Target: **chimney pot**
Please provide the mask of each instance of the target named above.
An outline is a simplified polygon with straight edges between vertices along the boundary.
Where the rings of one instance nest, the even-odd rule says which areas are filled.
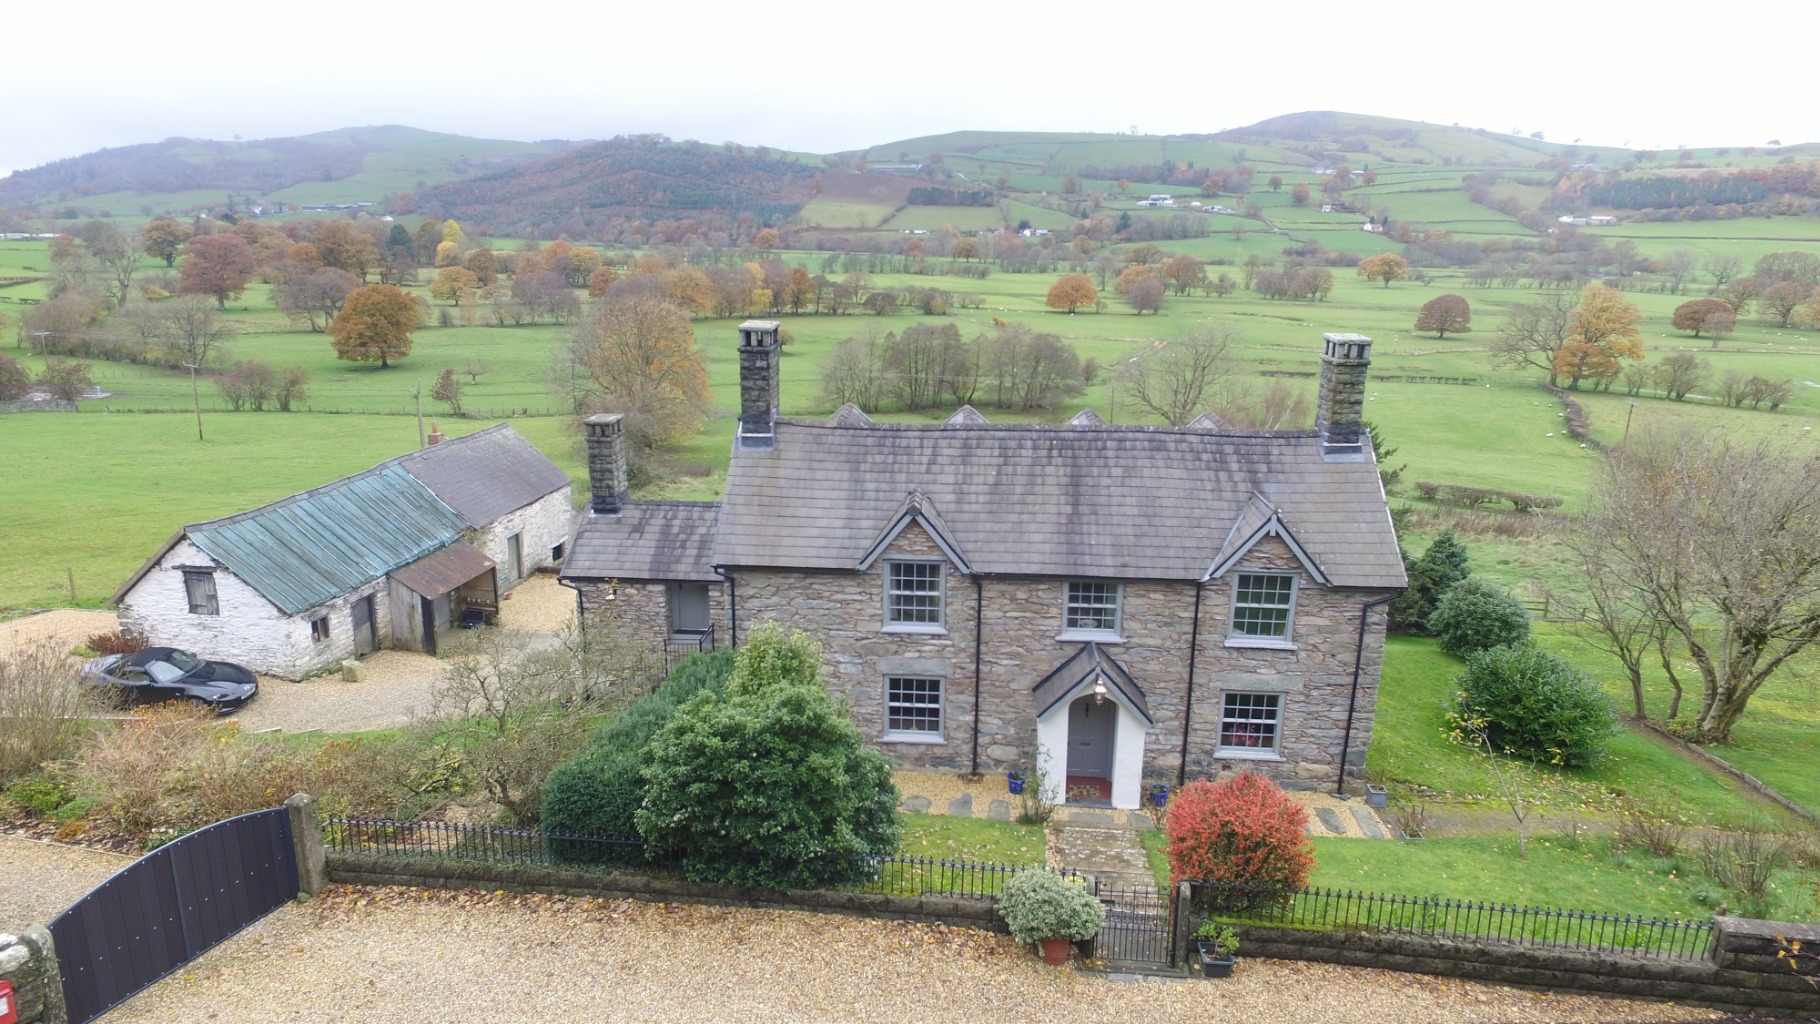
[[[430,433],[428,435],[426,440],[428,445],[434,445],[439,444],[447,440],[446,435],[441,432],[436,421],[432,420]]]
[[[1360,334],[1330,333],[1322,335],[1324,342],[1316,424],[1321,437],[1322,458],[1332,461],[1360,461],[1364,459],[1363,406],[1372,339]]]
[[[595,514],[618,515],[623,511],[629,500],[628,468],[622,414],[594,414],[584,421],[591,492],[590,511]]]

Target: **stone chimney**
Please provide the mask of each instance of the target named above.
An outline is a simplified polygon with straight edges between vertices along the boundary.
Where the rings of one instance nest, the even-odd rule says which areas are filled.
[[[774,446],[779,399],[779,323],[774,321],[749,320],[738,326],[741,403],[736,448],[768,450]]]
[[[427,444],[432,446],[442,443],[447,440],[447,436],[441,432],[436,421],[432,420],[430,432],[427,437]]]
[[[584,423],[588,453],[588,466],[591,488],[590,513],[604,515],[619,515],[629,501],[629,492],[626,444],[623,432],[623,414],[596,414],[587,418]]]
[[[1371,338],[1362,335],[1325,333],[1316,423],[1320,435],[1323,458],[1332,461],[1364,460],[1362,422],[1366,380],[1370,359]]]

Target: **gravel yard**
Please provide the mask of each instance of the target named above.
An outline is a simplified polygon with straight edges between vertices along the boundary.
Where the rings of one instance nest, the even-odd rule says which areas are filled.
[[[1380,971],[1272,961],[1244,961],[1232,979],[1124,982],[1091,972],[1047,968],[1006,939],[968,930],[801,913],[504,894],[331,886],[312,904],[287,906],[107,1016],[109,1023],[227,1020],[243,1023],[337,1019],[378,1024],[440,1020],[815,1022],[1146,1021],[1442,1022],[1712,1020],[1716,1013],[1669,1005],[1539,993]]]
[[[15,929],[28,923],[45,923],[91,889],[131,862],[130,857],[93,850],[43,842],[20,837],[0,835],[0,931]]]
[[[0,623],[0,651],[12,650],[17,646],[40,640],[50,640],[66,651],[84,641],[87,637],[119,628],[117,618],[114,612],[74,609],[63,609],[30,615]]]

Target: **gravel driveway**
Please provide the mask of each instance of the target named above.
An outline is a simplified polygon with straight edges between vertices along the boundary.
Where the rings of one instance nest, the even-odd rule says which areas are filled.
[[[215,1020],[249,1023],[335,1019],[373,1023],[465,1020],[699,1022],[928,1022],[1132,1020],[1202,1024],[1208,1021],[1436,1022],[1710,1020],[1718,1014],[1677,1006],[1540,993],[1372,970],[1272,961],[1244,961],[1232,979],[1123,982],[1091,972],[1049,969],[1007,939],[969,930],[803,913],[483,893],[332,886],[313,904],[287,906],[104,1018],[110,1023]]]
[[[91,889],[133,861],[130,857],[93,850],[42,842],[19,837],[0,835],[0,931],[12,930],[29,923],[47,924],[49,920]]]

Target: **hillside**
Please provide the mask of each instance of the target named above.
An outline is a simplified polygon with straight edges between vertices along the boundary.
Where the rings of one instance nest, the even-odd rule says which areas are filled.
[[[789,154],[758,147],[722,147],[643,136],[592,144],[547,160],[425,189],[405,199],[393,212],[455,219],[494,234],[525,235],[534,231],[539,237],[622,238],[628,225],[669,219],[705,222],[748,216],[766,224],[792,217],[813,194],[820,169]]]
[[[127,214],[217,204],[226,196],[300,205],[381,201],[388,195],[451,179],[497,170],[506,165],[549,155],[569,145],[469,138],[399,126],[339,129],[300,137],[231,141],[173,138],[160,142],[106,149],[17,172],[0,180],[0,208],[28,208],[48,204],[68,204],[95,213]]]

